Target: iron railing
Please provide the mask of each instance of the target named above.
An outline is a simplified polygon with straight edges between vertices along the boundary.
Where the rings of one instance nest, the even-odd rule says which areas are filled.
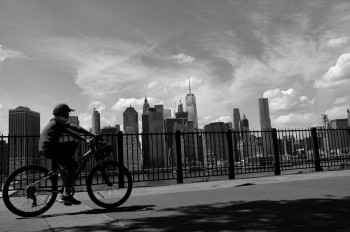
[[[123,133],[103,135],[105,141],[113,145],[114,150],[108,159],[116,160],[123,163],[131,172],[134,182],[139,182],[165,180],[173,180],[181,184],[185,178],[194,178],[207,179],[217,176],[227,176],[232,180],[238,175],[246,175],[256,173],[272,173],[276,175],[293,170],[306,169],[312,169],[319,171],[336,167],[345,167],[350,165],[350,129],[326,129],[312,128],[308,129],[278,130],[274,129],[266,131],[245,131],[239,132],[231,130],[218,132],[205,132],[201,131],[191,132],[132,134]],[[40,157],[37,147],[39,136],[0,136],[0,178],[1,186],[9,174],[21,166],[32,164],[42,165],[51,170],[52,166],[51,161]],[[76,184],[77,185],[84,185],[86,176],[95,165],[94,161],[90,161],[86,166]],[[81,143],[76,154],[76,158],[85,153],[89,148],[86,144]],[[63,137],[63,141],[71,140],[71,137]]]

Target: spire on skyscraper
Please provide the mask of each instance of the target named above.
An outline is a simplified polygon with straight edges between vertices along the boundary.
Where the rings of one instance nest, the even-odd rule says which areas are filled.
[[[190,79],[190,76],[189,79],[189,94],[191,94]]]

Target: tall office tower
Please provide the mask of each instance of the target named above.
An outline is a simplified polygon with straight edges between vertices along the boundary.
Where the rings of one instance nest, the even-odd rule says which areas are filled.
[[[228,155],[228,145],[226,137],[226,133],[216,133],[219,132],[227,132],[229,128],[229,124],[228,123],[218,122],[214,122],[204,126],[206,150],[204,152],[205,161],[210,162],[206,164],[209,165],[219,165],[223,164],[223,162],[228,160],[227,153]]]
[[[263,147],[263,153],[269,156],[270,157],[272,157],[273,145],[272,135],[270,131],[271,131],[272,127],[271,124],[270,115],[269,111],[268,98],[259,98],[259,114],[260,118],[261,132]]]
[[[138,118],[138,113],[134,108],[130,106],[124,111],[123,116],[124,132],[127,133],[133,133],[137,134],[139,133]]]
[[[181,101],[180,99],[180,104],[178,106],[178,112],[175,113],[176,120],[177,119],[181,119],[182,125],[186,125],[185,124],[188,120],[188,112],[183,111],[183,103],[182,105]]]
[[[272,129],[271,124],[270,115],[269,111],[268,98],[259,98],[259,110],[260,120],[261,130],[270,130]]]
[[[194,95],[194,94],[191,93],[190,83],[190,79],[189,81],[189,94],[187,94],[186,99],[186,109],[188,113],[188,121],[194,122],[193,123],[193,127],[196,129],[198,129],[198,121],[197,114],[196,99]]]
[[[104,137],[104,141],[112,145],[113,149],[112,154],[110,157],[108,157],[109,160],[113,160],[117,161],[118,160],[117,155],[118,147],[118,143],[117,134],[120,130],[120,125],[115,125],[115,127],[107,126],[103,127],[100,131],[101,135],[105,136]]]
[[[95,134],[100,134],[100,114],[94,107],[92,117],[92,133]]]
[[[163,105],[155,105],[155,107],[150,107],[148,113],[142,115],[142,125],[144,136],[142,139],[143,146],[143,167],[148,168],[153,168],[164,167],[165,163],[165,157],[166,159],[165,152],[165,137],[160,135],[163,133]]]
[[[39,164],[40,158],[38,152],[38,136],[40,133],[40,113],[31,110],[27,107],[20,106],[19,108],[9,110],[9,136],[15,136],[9,138],[9,171],[11,172],[18,168],[24,164]]]
[[[171,109],[163,109],[163,115],[164,121],[166,119],[170,119],[171,117]]]
[[[7,176],[9,175],[9,167],[8,163],[9,159],[8,154],[8,142],[2,139],[0,141],[0,175]]]
[[[245,131],[249,131],[249,120],[245,117],[247,116],[243,115],[243,118],[240,122],[240,129],[242,132]]]
[[[78,117],[79,116],[69,116],[68,121],[69,121],[77,125],[81,125],[80,124]]]
[[[348,127],[350,127],[350,110],[348,108],[347,112],[348,120]]]
[[[321,119],[323,128],[328,129],[330,129],[331,128],[330,123],[328,116],[329,115],[323,114],[321,114]]]
[[[143,106],[143,114],[148,114],[149,110],[149,106],[150,107],[146,97],[145,98]]]
[[[138,113],[131,105],[124,111],[123,116],[124,131],[123,142],[123,148],[124,164],[131,170],[137,170],[140,166],[142,161],[142,157],[139,155],[141,152],[141,145],[139,139],[139,130],[138,117]]]
[[[239,131],[240,129],[240,120],[241,122],[240,112],[238,108],[234,108],[233,111],[233,128],[235,131]]]

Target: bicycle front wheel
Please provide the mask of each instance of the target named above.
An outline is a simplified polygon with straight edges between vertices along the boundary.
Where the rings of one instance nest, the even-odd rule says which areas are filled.
[[[57,177],[52,176],[48,176],[49,170],[43,167],[35,165],[28,165],[20,168],[14,171],[7,179],[3,187],[3,201],[7,208],[14,214],[25,217],[31,217],[39,215],[48,210],[55,202],[57,195]]]
[[[132,189],[132,178],[130,173],[127,168],[120,164],[116,162],[112,161],[106,161],[102,165],[98,165],[92,169],[88,177],[87,182],[87,191],[89,196],[94,203],[99,206],[105,208],[114,208],[119,206],[123,204],[129,197],[131,193]]]

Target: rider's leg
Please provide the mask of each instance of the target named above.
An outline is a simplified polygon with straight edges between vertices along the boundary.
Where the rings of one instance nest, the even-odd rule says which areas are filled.
[[[74,184],[74,179],[78,166],[75,160],[74,159],[74,155],[77,148],[77,143],[73,141],[68,141],[70,142],[65,142],[60,144],[60,148],[62,156],[60,162],[60,164],[66,168],[66,173],[64,173],[63,180],[65,188],[64,191],[65,195],[67,195],[71,193],[72,188]]]
[[[67,171],[67,173],[65,173],[65,175],[63,179],[65,186],[64,190],[64,194],[68,195],[69,194],[71,193],[73,185],[74,185],[74,179],[76,172],[75,170],[71,171]]]

